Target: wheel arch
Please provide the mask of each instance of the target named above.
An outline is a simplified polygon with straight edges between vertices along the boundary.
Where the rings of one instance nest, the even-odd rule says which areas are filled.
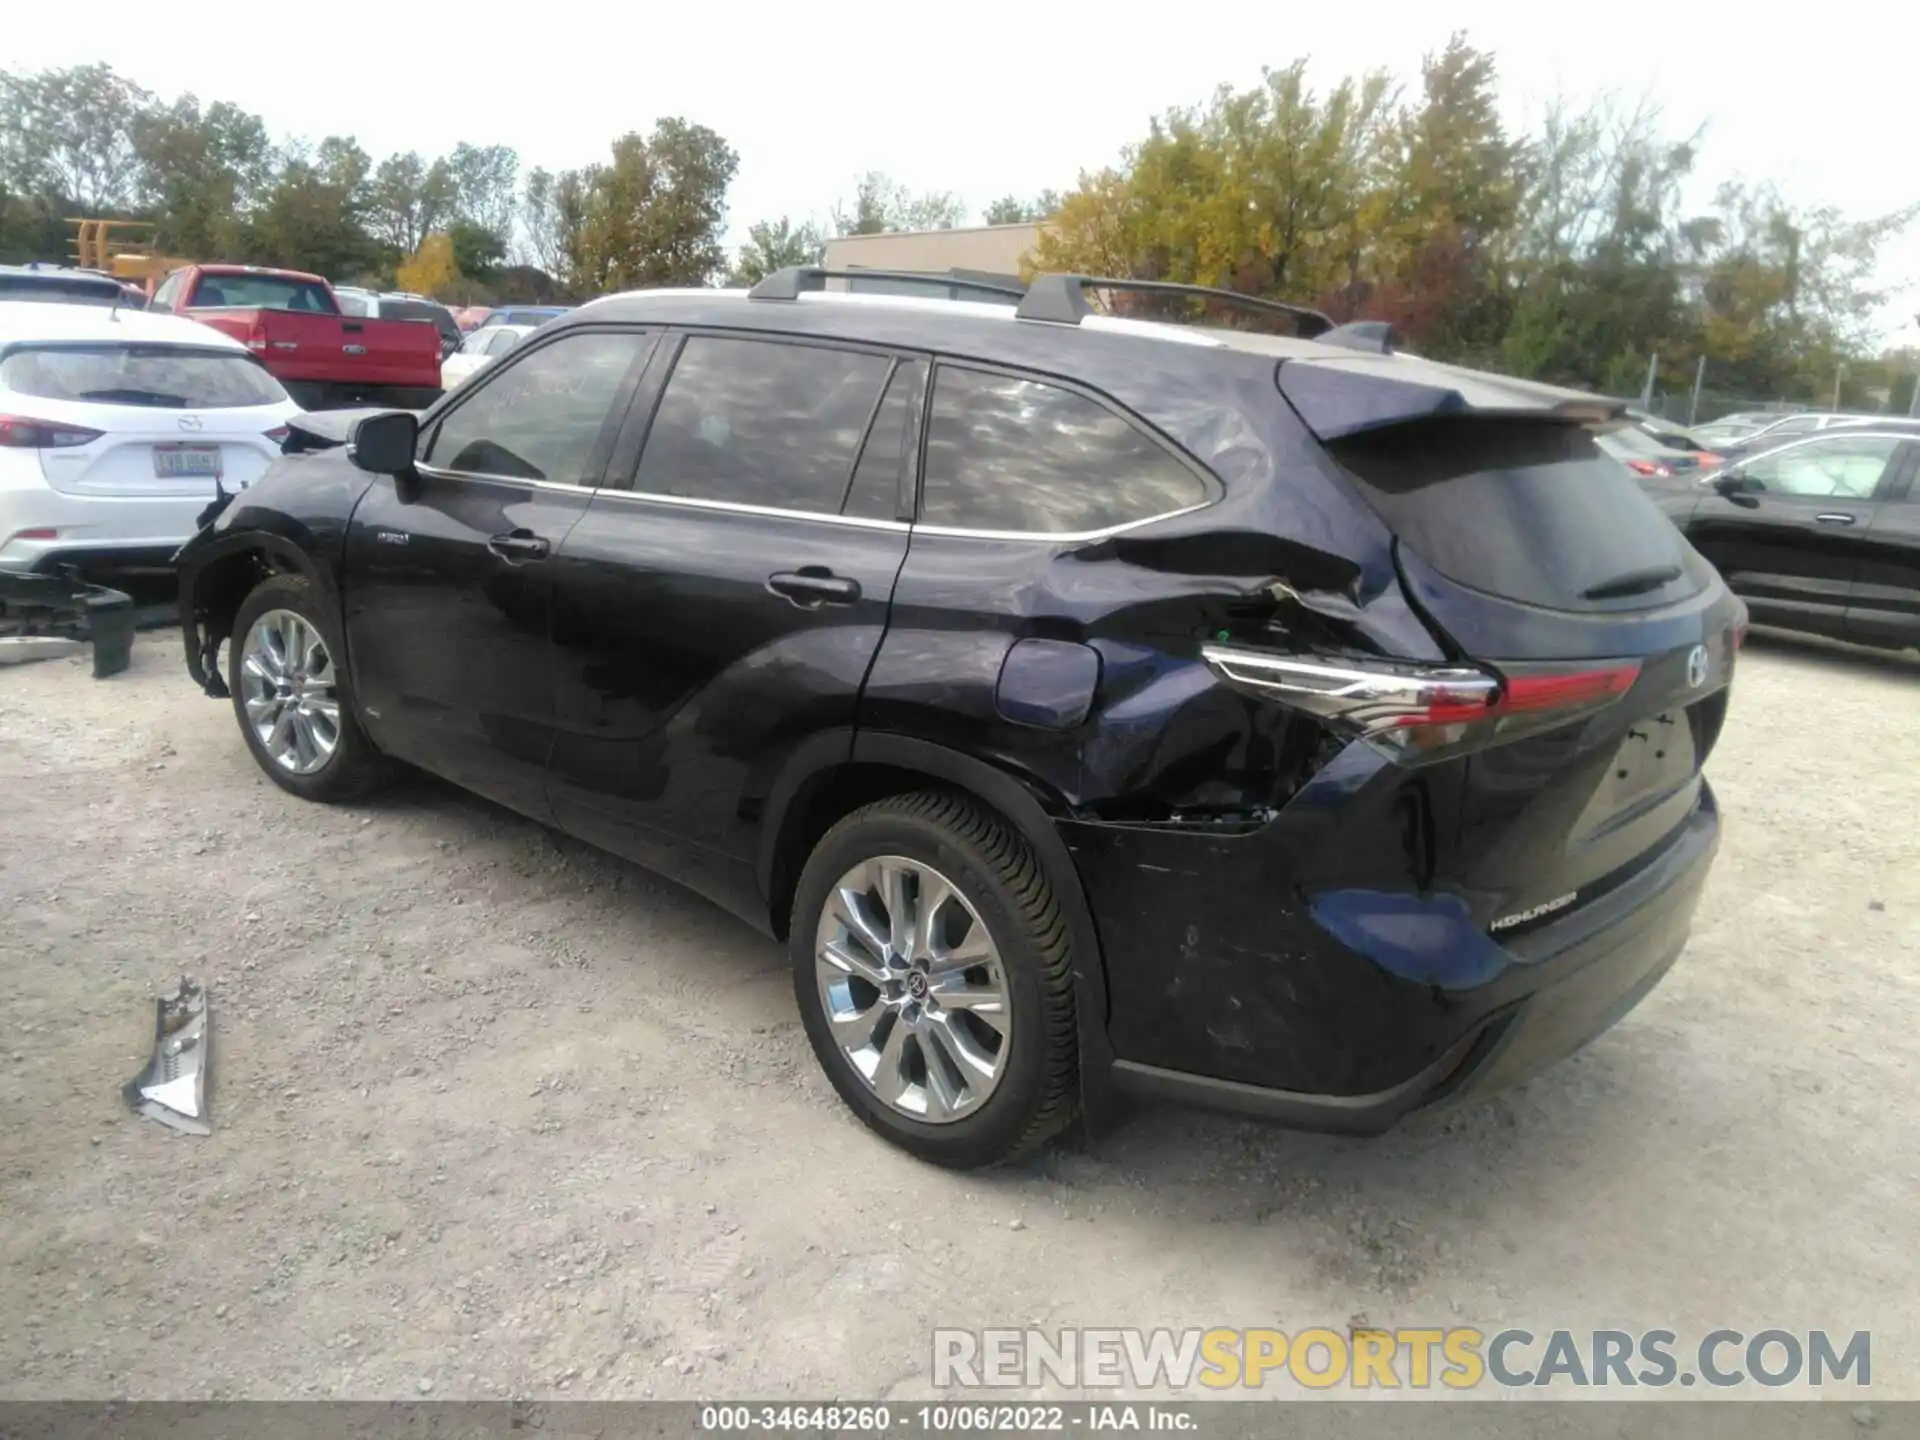
[[[841,729],[813,736],[790,755],[771,789],[763,815],[757,864],[760,889],[767,902],[769,927],[777,938],[786,939],[794,891],[813,846],[838,820],[862,806],[891,795],[932,788],[957,793],[991,809],[1025,838],[1041,865],[1070,924],[1083,1119],[1091,1128],[1102,1124],[1111,1112],[1111,1049],[1107,1036],[1107,985],[1098,929],[1074,863],[1039,794],[1020,778],[980,758],[935,743],[902,736]]]
[[[226,638],[241,604],[260,581],[280,572],[305,576],[337,615],[338,599],[331,575],[294,541],[270,531],[228,532],[200,547],[190,545],[179,559],[179,606],[189,672],[207,695],[225,699],[229,691],[216,663],[219,645]]]

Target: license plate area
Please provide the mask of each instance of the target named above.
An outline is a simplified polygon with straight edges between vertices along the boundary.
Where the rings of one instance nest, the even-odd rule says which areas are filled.
[[[152,461],[155,477],[165,479],[188,478],[219,478],[223,472],[221,448],[217,445],[173,443],[154,445]]]
[[[1652,795],[1664,793],[1687,781],[1697,770],[1695,731],[1685,711],[1664,712],[1635,723],[1620,744],[1602,787],[1599,807],[1603,813],[1615,813],[1630,808]]]

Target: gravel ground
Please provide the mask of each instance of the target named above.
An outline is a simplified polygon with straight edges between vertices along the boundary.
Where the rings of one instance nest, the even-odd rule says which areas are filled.
[[[1694,1339],[1714,1327],[1872,1330],[1875,1398],[1920,1397],[1920,1117],[1920,768],[1913,762],[1920,665],[1756,639],[1711,771],[1726,810],[1726,841],[1685,959],[1634,1016],[1576,1058],[1523,1089],[1367,1143],[1307,1136],[1175,1111],[1145,1112],[1118,1132],[985,1177],[945,1174],[893,1153],[844,1113],[807,1051],[777,948],[673,886],[424,778],[355,810],[304,806],[259,778],[225,707],[198,696],[167,632],[141,636],[131,672],[96,683],[80,659],[0,672],[0,969],[9,983],[0,1066],[0,1397],[927,1396],[932,1326],[1428,1325],[1669,1328]],[[124,1113],[117,1088],[144,1063],[153,996],[184,969],[209,982],[216,1028],[215,1135],[191,1140]]]

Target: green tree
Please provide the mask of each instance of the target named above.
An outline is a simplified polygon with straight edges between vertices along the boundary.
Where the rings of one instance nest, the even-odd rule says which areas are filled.
[[[833,231],[840,236],[956,228],[965,218],[965,207],[957,197],[947,192],[916,193],[883,172],[869,171],[858,177],[850,207],[836,203],[832,212]]]
[[[740,247],[728,282],[735,286],[751,286],[767,275],[784,268],[819,263],[826,243],[817,228],[809,222],[795,227],[787,216],[777,220],[757,222],[748,228],[748,243]]]
[[[511,243],[516,212],[519,161],[516,151],[502,144],[477,147],[461,141],[447,157],[444,165],[452,187],[453,213],[461,222],[492,232],[503,250]]]
[[[446,234],[451,246],[453,261],[459,274],[471,279],[490,280],[505,262],[508,252],[499,235],[490,228],[467,219],[459,219],[448,227]]]
[[[1004,225],[1045,221],[1060,208],[1062,198],[1058,191],[1047,189],[1029,200],[1010,194],[991,203],[984,213],[984,223],[988,225]]]
[[[712,129],[678,118],[661,119],[648,137],[631,132],[613,143],[611,162],[559,177],[555,184],[555,213],[564,236],[567,283],[587,294],[646,286],[705,286],[724,268],[726,258],[720,240],[725,218],[725,195],[739,162],[735,151]],[[570,218],[577,206],[578,225]]]
[[[391,155],[375,168],[366,195],[367,223],[375,241],[402,255],[412,255],[426,235],[442,226],[455,213],[456,181],[448,164],[443,159],[428,163],[416,152]]]
[[[372,163],[365,151],[350,136],[325,138],[316,148],[297,143],[283,150],[281,168],[261,204],[247,237],[250,261],[302,269],[333,277],[357,277],[381,265],[379,246],[368,234],[364,221]]]
[[[216,260],[234,258],[245,252],[247,228],[273,185],[277,157],[261,118],[225,102],[214,102],[203,109],[196,97],[187,95],[169,105],[152,107],[137,117],[131,137],[141,166],[141,185],[160,217],[159,245],[163,252]]]
[[[152,96],[102,63],[22,74],[0,71],[0,188],[11,194],[62,198],[88,215],[110,216],[130,210],[139,203],[141,164],[133,137],[143,115],[153,103]]]

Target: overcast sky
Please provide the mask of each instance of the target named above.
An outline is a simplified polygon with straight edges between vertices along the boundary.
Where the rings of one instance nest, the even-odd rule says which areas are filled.
[[[527,166],[567,167],[602,158],[612,137],[675,113],[717,129],[742,157],[731,195],[731,230],[776,215],[823,218],[861,170],[882,169],[916,189],[953,190],[977,213],[997,195],[1070,187],[1080,169],[1110,162],[1154,114],[1306,55],[1319,85],[1377,66],[1408,76],[1457,29],[1497,55],[1510,122],[1524,124],[1556,93],[1583,98],[1606,88],[1654,97],[1677,135],[1706,122],[1700,197],[1722,178],[1774,179],[1795,202],[1832,204],[1863,218],[1920,199],[1920,171],[1905,161],[1920,140],[1909,45],[1848,44],[1844,67],[1831,67],[1756,19],[1713,19],[1709,7],[1678,4],[1565,9],[1507,0],[1302,4],[1225,0],[1197,6],[1103,6],[835,4],[819,7],[690,4],[482,6],[344,3],[231,12],[224,22],[158,20],[151,5],[99,0],[79,20],[55,6],[21,5],[6,20],[3,64],[31,68],[103,60],[155,92],[227,99],[261,115],[276,135],[352,133],[376,158],[397,149],[438,155],[460,141],[511,144]],[[1886,280],[1920,279],[1920,231],[1885,252]],[[1890,339],[1915,342],[1920,289],[1899,298],[1886,319]]]

